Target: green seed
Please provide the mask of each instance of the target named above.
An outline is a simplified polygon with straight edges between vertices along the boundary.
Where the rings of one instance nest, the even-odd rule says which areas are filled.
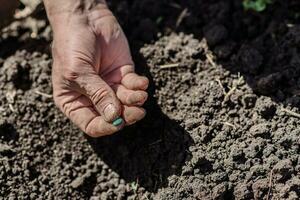
[[[118,118],[115,120],[114,120],[112,124],[115,126],[118,126],[122,124],[123,123],[123,119],[120,117]]]

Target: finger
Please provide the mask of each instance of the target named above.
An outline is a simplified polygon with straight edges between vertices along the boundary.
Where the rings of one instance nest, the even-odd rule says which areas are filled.
[[[124,76],[129,73],[133,73],[134,71],[134,66],[131,64],[127,65],[112,66],[111,68],[107,69],[101,73],[101,77],[106,81],[112,83],[120,83]]]
[[[140,90],[130,90],[120,84],[113,86],[114,91],[115,91],[118,98],[121,102],[122,104],[130,106],[142,106],[145,102],[147,100],[148,96],[147,92]]]
[[[76,110],[72,111],[70,117],[70,119],[86,133],[90,136],[93,137],[99,137],[103,136],[110,135],[122,129],[124,125],[125,124],[122,124],[118,126],[114,126],[113,124],[106,122],[102,116],[96,115],[98,114],[94,109],[93,107],[83,107]]]
[[[106,122],[103,117],[99,115],[92,104],[87,97],[83,96],[80,96],[80,97],[70,102],[64,104],[63,108],[66,115],[70,118],[72,122],[76,125],[83,131],[92,137],[99,137],[103,136],[110,135],[118,131],[124,127],[124,123],[118,126],[115,126],[110,123]]]
[[[141,108],[142,107],[128,106],[124,106],[123,115],[123,117],[126,123],[126,125],[131,125],[139,121],[145,117],[146,113],[145,109]]]
[[[83,93],[92,101],[96,109],[105,120],[105,121],[110,122],[114,121],[116,119],[120,116],[121,112],[121,106],[119,101],[115,93],[109,85],[102,79],[96,74],[86,74],[88,75],[84,75],[77,77],[76,82],[79,86],[79,87],[83,89]]]
[[[149,80],[146,77],[137,75],[136,73],[129,73],[125,75],[121,81],[121,82],[126,88],[134,90],[145,90],[147,89],[149,84]]]

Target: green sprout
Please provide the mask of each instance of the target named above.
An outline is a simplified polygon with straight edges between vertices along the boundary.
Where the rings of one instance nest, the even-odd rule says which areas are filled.
[[[136,194],[138,190],[139,187],[138,178],[136,182],[132,182],[130,186],[131,186],[131,188],[134,192]]]
[[[267,5],[272,3],[272,0],[243,0],[243,7],[247,10],[253,10],[259,12],[260,12],[264,11],[267,7]]]

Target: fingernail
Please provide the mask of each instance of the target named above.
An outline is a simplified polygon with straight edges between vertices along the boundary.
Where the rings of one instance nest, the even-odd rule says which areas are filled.
[[[131,104],[143,104],[147,98],[148,97],[144,95],[146,94],[142,94],[138,93],[134,95],[132,95],[131,99],[132,97],[131,102]]]
[[[114,120],[118,117],[117,115],[117,111],[114,105],[112,104],[110,104],[106,106],[104,110],[104,116],[106,121],[110,122]]]
[[[118,126],[122,124],[123,123],[123,119],[120,117],[118,118],[115,120],[114,120],[112,124],[115,126]]]

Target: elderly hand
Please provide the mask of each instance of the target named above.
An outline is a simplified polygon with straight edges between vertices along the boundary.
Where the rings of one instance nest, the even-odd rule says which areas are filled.
[[[90,136],[95,137],[103,136],[112,134],[123,128],[126,125],[132,124],[142,119],[145,115],[145,110],[141,107],[147,99],[147,94],[145,91],[148,86],[148,78],[137,75],[134,71],[134,65],[131,56],[127,40],[121,28],[116,19],[108,8],[105,2],[92,0],[71,0],[69,5],[61,5],[68,4],[68,0],[64,1],[56,0],[45,1],[48,16],[53,29],[54,36],[53,47],[53,66],[52,75],[54,99],[56,104],[62,111],[67,116],[79,127]],[[118,118],[119,125],[112,123]]]

